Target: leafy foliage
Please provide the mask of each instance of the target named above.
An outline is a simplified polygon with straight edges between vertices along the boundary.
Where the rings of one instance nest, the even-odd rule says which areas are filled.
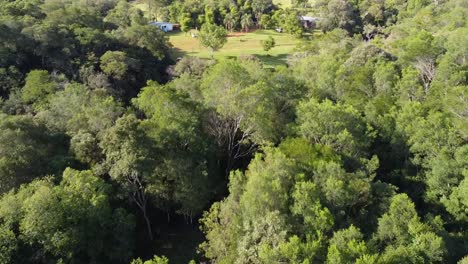
[[[275,47],[275,41],[273,37],[269,36],[269,38],[265,40],[262,40],[262,45],[264,50],[267,52],[273,48]]]
[[[63,261],[72,260],[82,263],[93,261],[112,259],[116,261],[128,260],[131,255],[131,234],[134,226],[133,217],[121,209],[111,209],[109,201],[109,185],[89,171],[77,171],[67,168],[59,185],[54,186],[50,179],[38,180],[22,187],[16,192],[12,191],[2,197],[0,201],[2,208],[0,215],[2,226],[2,234],[6,236],[7,250],[16,252],[15,243],[21,244],[28,249],[29,254],[11,254],[10,259],[17,261],[31,259],[31,261],[43,261],[49,258]],[[113,233],[116,229],[119,233]]]
[[[430,1],[424,0],[374,0],[294,1],[289,9],[267,0],[219,0],[72,1],[12,0],[0,2],[0,199],[0,263],[130,263],[194,263],[198,262],[227,263],[466,263],[468,190],[467,106],[468,68],[468,7],[463,0]],[[286,65],[266,69],[256,54],[214,61],[213,53],[227,43],[227,31],[251,31],[259,28],[284,30],[286,37],[299,37],[294,53],[285,55]],[[184,56],[176,61],[167,34],[148,22],[155,20],[179,23],[184,33],[200,27],[199,42],[212,51],[211,61]],[[262,36],[265,52],[275,47],[274,38]],[[312,16],[312,23],[299,19],[303,15]]]
[[[225,29],[224,31],[224,28],[217,26],[213,24],[206,23],[201,28],[199,36],[200,44],[210,49],[211,51],[211,56],[213,60],[213,55],[215,51],[221,48],[222,48],[227,41],[227,33]]]

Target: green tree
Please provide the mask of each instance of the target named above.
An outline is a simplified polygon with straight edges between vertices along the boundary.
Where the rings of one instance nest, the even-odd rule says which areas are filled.
[[[447,112],[451,113],[454,125],[458,132],[464,139],[468,139],[468,115],[465,107],[467,103],[467,99],[466,93],[468,86],[455,86],[449,90],[446,96],[445,108]]]
[[[292,4],[298,7],[305,8],[306,8],[309,3],[309,0],[292,0]]]
[[[374,199],[378,201],[383,198],[385,191],[374,196],[372,191],[379,185],[371,183],[375,176],[375,172],[378,167],[378,160],[375,156],[370,160],[361,160],[363,168],[351,173],[346,171],[340,163],[334,162],[319,162],[314,172],[313,182],[320,188],[324,205],[330,210],[335,218],[335,223],[352,223],[352,219],[362,217],[370,221],[369,214],[366,210],[356,214],[357,208],[365,208],[370,209]]]
[[[207,166],[209,156],[206,151],[207,146],[199,116],[198,105],[190,100],[183,94],[178,94],[170,85],[162,86],[150,83],[150,86],[144,88],[138,98],[134,100],[134,104],[146,114],[147,120],[142,121],[142,127],[150,138],[154,141],[160,150],[159,155],[160,164],[151,176],[147,189],[156,205],[169,213],[172,209],[181,214],[191,219],[203,210],[211,196],[211,186],[217,179],[211,178]]]
[[[181,59],[175,66],[174,70],[176,75],[177,75],[181,78],[175,80],[174,84],[175,83],[180,79],[182,78],[182,75],[187,74],[189,78],[190,78],[193,83],[195,77],[197,79],[201,78],[206,69],[211,65],[211,62],[207,60],[202,59],[198,57],[192,57],[186,56]],[[191,96],[191,98],[195,100],[198,99],[197,96]],[[190,94],[192,93],[187,93]]]
[[[337,29],[330,32],[326,33],[316,44],[305,50],[311,52],[309,56],[292,61],[294,73],[297,78],[305,82],[311,93],[320,100],[329,99],[333,101],[339,101],[341,94],[337,91],[338,85],[338,81],[343,77],[340,77],[340,71],[343,65],[349,57],[349,54],[356,45],[356,42],[351,39],[345,30]]]
[[[120,103],[116,102],[114,98],[106,94],[99,91],[91,91],[82,85],[74,83],[67,85],[63,91],[59,91],[52,97],[48,108],[36,116],[54,131],[58,131],[73,136],[81,130],[92,134],[96,136],[113,125],[116,119],[123,113],[123,109]]]
[[[242,15],[240,23],[241,23],[241,28],[245,31],[243,32],[248,32],[250,29],[254,24],[251,13],[250,15],[247,13]]]
[[[228,31],[232,32],[233,28],[234,29],[236,22],[236,21],[232,13],[228,13],[225,17],[223,23],[224,21],[224,25]]]
[[[325,232],[329,230],[333,227],[334,222],[333,217],[328,209],[321,204],[320,199],[320,194],[319,190],[315,184],[311,182],[298,182],[295,186],[292,196],[294,200],[293,206],[291,208],[292,213],[299,216],[303,218],[304,225],[304,229],[301,231],[305,233],[313,231],[312,230],[316,231]]]
[[[56,173],[60,171],[66,163],[68,156],[65,149],[61,145],[65,143],[62,138],[55,136],[43,125],[34,121],[31,117],[23,116],[8,116],[0,113],[0,190],[0,194],[7,192],[11,189],[19,187],[22,183],[27,183],[38,177]]]
[[[246,181],[245,190],[240,201],[244,216],[245,218],[253,220],[260,216],[264,215],[268,212],[277,211],[281,213],[287,213],[289,210],[289,193],[293,186],[294,175],[298,172],[293,161],[289,159],[282,153],[278,150],[270,148],[265,156],[258,154],[249,166],[249,169],[246,173],[247,183]]]
[[[275,47],[276,43],[274,38],[270,36],[265,40],[262,40],[261,43],[264,50],[264,51],[268,52],[270,50]]]
[[[310,101],[300,104],[298,108],[298,128],[300,133],[311,142],[322,144],[332,147],[336,151],[344,153],[351,156],[357,157],[367,152],[368,147],[372,141],[372,136],[366,123],[358,111],[349,105],[335,104],[328,100],[318,103],[315,99],[311,99]]]
[[[388,213],[384,214],[379,220],[377,234],[377,238],[380,243],[387,246],[382,257],[384,263],[397,263],[402,261],[410,263],[431,262],[439,262],[443,260],[446,251],[444,242],[441,237],[436,235],[429,226],[421,222],[418,216],[413,203],[406,194],[398,194],[392,200]]]
[[[9,2],[5,2],[1,4],[1,8],[2,12],[0,12],[4,15],[17,16],[24,16],[28,15],[35,18],[40,18],[44,16],[44,13],[40,9],[39,7],[42,2],[38,0],[18,0],[20,1]]]
[[[77,171],[67,168],[59,185],[53,185],[51,179],[38,180],[22,187],[16,192],[10,192],[0,200],[0,221],[7,225],[15,234],[16,238],[21,242],[19,250],[25,253],[13,257],[20,262],[32,257],[38,261],[66,261],[89,262],[98,262],[110,260],[117,261],[130,261],[132,240],[131,236],[134,226],[133,217],[121,209],[113,209],[109,203],[110,186],[89,171]],[[31,252],[31,245],[36,249]]]
[[[114,8],[108,12],[107,16],[105,17],[104,21],[112,23],[120,27],[128,27],[132,24],[131,23],[130,13],[128,12],[131,8],[130,4],[125,0],[120,0]]]
[[[181,19],[180,18],[181,30],[185,33],[189,32],[192,26],[192,20],[189,13],[184,13]]]
[[[273,7],[273,1],[271,0],[253,0],[251,4],[253,14],[254,14],[256,21],[260,21],[262,15],[266,13],[267,13],[267,11]]]
[[[1,264],[5,264],[12,263],[12,260],[16,250],[18,246],[17,245],[18,243],[15,235],[14,232],[7,227],[5,226],[0,226],[0,262]]]
[[[202,27],[199,34],[199,40],[201,44],[202,45],[210,49],[210,54],[212,61],[214,58],[214,52],[222,48],[227,41],[227,33],[225,29],[221,27],[217,26],[213,24],[205,23]]]
[[[385,23],[388,15],[389,17],[391,13],[391,11],[390,10],[386,10],[385,2],[383,1],[370,1],[366,0],[359,3],[359,9],[362,13],[361,12],[361,17],[363,21],[374,25],[381,25]]]
[[[401,194],[395,196],[392,200],[392,202],[388,213],[382,216],[379,221],[378,236],[384,243],[389,243],[396,242],[397,244],[401,244],[407,242],[411,239],[409,232],[409,228],[411,227],[410,223],[419,221],[414,205],[410,199],[406,194]]]
[[[352,1],[344,0],[332,0],[330,1],[319,1],[318,6],[320,6],[320,21],[319,25],[323,31],[330,31],[336,28],[341,28],[346,30],[351,33],[356,33],[360,31],[361,23],[358,10],[357,11]]]
[[[100,59],[100,66],[104,73],[114,78],[119,80],[125,78],[129,69],[133,68],[134,69],[138,69],[139,65],[138,61],[127,56],[126,52],[116,51],[107,51]]]
[[[468,188],[468,177],[465,175],[465,179],[461,181],[458,186],[454,188],[452,192],[448,198],[443,200],[443,202],[449,212],[458,220],[462,221],[466,221],[468,218],[467,207],[468,209],[468,198],[467,194]]]
[[[279,24],[283,29],[285,32],[290,34],[298,38],[302,37],[302,36],[304,29],[299,19],[298,18],[299,15],[297,11],[289,9],[287,9],[284,13],[280,23]]]
[[[168,258],[164,256],[160,257],[159,256],[155,256],[151,259],[146,261],[143,261],[139,258],[135,260],[132,261],[131,264],[169,264],[169,260]]]
[[[220,263],[231,263],[235,262],[237,255],[238,240],[242,233],[242,217],[239,204],[239,200],[243,192],[245,185],[245,178],[244,174],[238,171],[235,171],[230,174],[229,193],[231,194],[222,201],[214,203],[209,210],[205,211],[202,218],[200,219],[201,229],[204,233],[206,237],[206,241],[201,244],[200,247],[206,257]]]
[[[466,264],[468,261],[468,257],[466,256],[463,258],[458,262],[456,263],[461,264]]]
[[[26,78],[24,86],[22,90],[22,98],[25,103],[32,103],[34,108],[37,110],[43,109],[47,105],[49,97],[59,88],[59,84],[51,77],[47,71],[43,70],[34,70],[29,72]]]
[[[208,257],[221,262],[261,263],[277,259],[275,256],[281,244],[286,242],[286,236],[289,229],[286,216],[289,210],[289,193],[292,187],[295,170],[294,163],[277,150],[273,149],[266,149],[267,155],[257,155],[254,160],[249,166],[249,170],[244,174],[238,171],[231,173],[230,196],[220,203],[216,203],[204,217],[202,221],[204,231],[209,239],[202,246]]]
[[[154,26],[150,25],[142,25],[134,24],[130,27],[126,28],[123,34],[119,34],[118,37],[122,39],[126,43],[140,48],[149,52],[155,58],[161,61],[166,58],[170,48],[170,45],[168,41],[168,36],[161,30],[155,30]],[[140,54],[140,61],[144,59]]]
[[[357,263],[356,260],[368,252],[367,246],[359,229],[358,229],[352,225],[348,228],[334,232],[333,236],[330,240],[330,244],[328,248],[327,263]]]
[[[104,164],[113,180],[119,183],[125,193],[127,193],[131,200],[138,208],[141,212],[145,221],[149,238],[153,240],[153,234],[150,221],[147,210],[148,206],[148,196],[146,188],[148,183],[148,176],[154,169],[154,159],[152,154],[154,153],[153,144],[146,135],[140,126],[140,121],[133,115],[127,115],[118,119],[115,125],[106,131],[100,144],[100,146],[105,156]]]
[[[275,94],[270,86],[263,81],[255,82],[255,76],[250,77],[251,71],[246,67],[251,66],[255,68],[260,66],[255,63],[242,63],[238,61],[231,60],[227,60],[216,65],[204,76],[201,87],[202,93],[206,106],[217,111],[208,117],[208,127],[209,131],[216,139],[219,146],[226,150],[227,162],[227,175],[235,160],[250,155],[257,143],[270,141],[271,142],[275,141],[278,135],[276,129],[276,119],[274,101]],[[244,76],[240,80],[239,76]]]
[[[268,29],[273,27],[274,26],[274,22],[271,16],[267,14],[263,14],[260,19],[259,24],[259,25],[265,29]]]
[[[0,94],[4,99],[6,96],[13,88],[20,87],[20,81],[22,78],[22,74],[16,67],[12,66],[11,66],[7,68],[0,68],[0,87],[2,87],[0,90]]]
[[[287,227],[284,218],[276,211],[266,213],[263,217],[256,220],[244,222],[245,234],[239,242],[238,255],[236,261],[239,263],[273,263],[277,262],[282,258],[279,258],[277,252],[281,244],[286,241]]]

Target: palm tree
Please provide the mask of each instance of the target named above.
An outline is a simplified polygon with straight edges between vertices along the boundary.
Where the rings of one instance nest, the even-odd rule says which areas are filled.
[[[234,16],[230,13],[228,13],[225,18],[224,20],[224,24],[227,30],[229,30],[231,32],[235,25],[235,21],[236,23]]]
[[[244,14],[241,19],[241,25],[242,29],[246,32],[253,26],[253,22],[252,15],[250,14]]]

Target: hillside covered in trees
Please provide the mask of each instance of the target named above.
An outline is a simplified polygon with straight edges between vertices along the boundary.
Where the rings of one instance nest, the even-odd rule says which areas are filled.
[[[385,264],[468,263],[468,20],[468,0],[294,0],[288,9],[269,0],[146,0],[146,12],[125,0],[0,0],[0,263],[127,263],[137,264],[198,263]],[[156,18],[179,23],[182,31],[200,28],[200,43],[214,53],[225,44],[228,31],[270,30],[281,27],[288,36],[301,40],[284,65],[268,69],[254,54],[219,60],[186,56],[176,58],[168,34],[148,23]],[[304,28],[300,15],[314,15],[318,23],[311,28]],[[274,49],[273,37],[263,46]]]

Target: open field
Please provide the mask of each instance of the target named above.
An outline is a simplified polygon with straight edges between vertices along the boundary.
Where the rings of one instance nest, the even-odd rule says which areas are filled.
[[[257,31],[246,33],[233,33],[228,37],[228,41],[223,48],[216,52],[215,53],[215,58],[231,57],[235,57],[243,55],[254,55],[261,59],[265,64],[266,67],[271,67],[285,63],[287,56],[293,52],[296,46],[301,40],[297,39],[290,35],[285,33],[278,33],[272,30],[257,30]],[[176,56],[188,55],[193,56],[197,56],[203,58],[210,58],[210,50],[200,45],[197,38],[192,38],[190,34],[186,34],[182,32],[177,32],[175,33],[169,33],[169,38],[176,51]],[[275,40],[276,46],[268,52],[264,51],[261,45],[261,40],[267,39],[271,35]]]
[[[276,5],[278,5],[282,7],[283,8],[292,7],[292,0],[273,0],[273,3]]]
[[[292,53],[297,45],[301,40],[297,39],[290,35],[285,33],[278,33],[273,30],[257,30],[257,31],[246,33],[233,33],[228,37],[228,41],[224,47],[215,53],[215,58],[237,57],[243,55],[254,55],[262,60],[266,67],[273,67],[277,65],[285,64],[287,56]],[[209,58],[210,54],[209,49],[202,47],[197,38],[192,38],[190,33],[186,34],[181,32],[168,33],[171,44],[175,47],[174,57],[179,57],[184,55],[197,56],[203,58]],[[268,52],[264,51],[261,45],[261,40],[267,39],[271,35],[275,40],[276,46]],[[140,9],[147,15],[148,7],[146,0],[137,0],[132,2],[132,5]],[[292,0],[273,0],[274,3],[284,8],[292,7]],[[192,33],[197,33],[193,29]]]

